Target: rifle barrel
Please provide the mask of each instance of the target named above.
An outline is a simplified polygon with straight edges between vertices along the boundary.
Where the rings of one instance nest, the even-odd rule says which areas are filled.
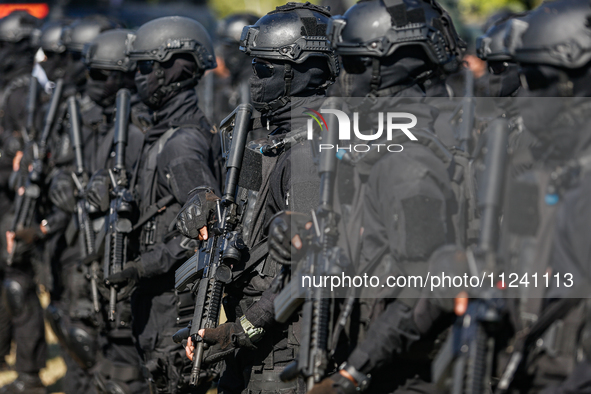
[[[129,89],[120,89],[117,94],[116,101],[116,110],[115,129],[114,142],[116,153],[116,161],[115,168],[120,171],[125,170],[125,153],[128,140],[128,128],[130,113],[130,99],[131,95]]]

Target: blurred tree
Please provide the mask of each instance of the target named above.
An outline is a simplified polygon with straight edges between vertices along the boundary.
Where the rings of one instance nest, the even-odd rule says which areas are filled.
[[[489,16],[502,9],[508,9],[514,12],[519,12],[531,9],[541,4],[542,0],[457,0],[457,8],[462,17],[466,22],[471,23],[484,22]]]

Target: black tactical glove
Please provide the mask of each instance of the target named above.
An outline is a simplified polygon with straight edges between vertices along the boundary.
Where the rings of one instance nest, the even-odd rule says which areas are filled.
[[[215,195],[211,188],[200,187],[193,190],[196,192],[183,207],[177,216],[176,227],[185,236],[192,239],[197,239],[199,236],[199,230],[207,225],[212,213],[215,211],[216,203],[220,198]]]
[[[75,187],[74,182],[71,176],[64,172],[59,172],[52,180],[49,190],[49,197],[52,203],[64,212],[74,213],[76,206]]]
[[[101,169],[92,176],[86,188],[86,197],[88,202],[100,212],[106,212],[109,208],[110,199],[109,194],[110,182],[110,178],[107,170]]]
[[[241,324],[232,322],[228,322],[212,329],[205,329],[203,335],[203,341],[209,345],[204,354],[203,364],[214,364],[221,361],[228,356],[234,353],[235,349],[240,347],[254,349],[255,347],[249,337],[245,332]]]
[[[319,383],[313,386],[313,388],[307,394],[352,394],[358,392],[357,387],[350,380],[343,376],[339,373],[337,373],[327,378],[326,378]]]
[[[294,212],[282,212],[275,215],[271,222],[269,229],[269,253],[271,257],[281,264],[290,265],[292,261],[296,261],[301,258],[304,252],[304,241],[307,237],[306,223],[311,221],[308,215]],[[298,242],[299,239],[299,244],[294,245],[294,241]],[[295,239],[296,235],[300,238]]]
[[[117,297],[118,301],[125,299],[135,290],[136,286],[143,274],[143,269],[140,259],[129,262],[127,262],[123,270],[117,273],[112,274],[106,278],[104,282],[107,287],[113,286],[118,290]]]

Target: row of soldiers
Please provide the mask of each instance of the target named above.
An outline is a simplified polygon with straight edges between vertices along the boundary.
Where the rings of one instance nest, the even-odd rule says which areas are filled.
[[[328,8],[291,2],[254,21],[245,16],[226,20],[227,27],[242,33],[229,35],[224,63],[232,75],[230,103],[240,105],[221,122],[219,131],[210,121],[223,106],[216,103],[207,115],[199,108],[198,85],[207,84],[217,64],[210,36],[198,22],[182,17],[158,18],[131,32],[102,16],[39,26],[36,19],[20,12],[0,20],[5,54],[25,56],[3,90],[3,208],[2,231],[6,233],[1,354],[7,354],[11,338],[16,343],[18,379],[1,392],[45,392],[37,375],[44,362],[43,312],[36,297],[36,280],[51,291],[51,303],[44,313],[66,352],[66,392],[146,393],[201,392],[216,384],[218,392],[271,393],[333,393],[413,391],[584,391],[588,389],[589,313],[584,293],[587,267],[585,184],[587,139],[585,123],[591,6],[586,0],[558,0],[497,22],[478,42],[478,54],[489,65],[492,95],[518,98],[486,101],[497,119],[480,117],[471,93],[472,75],[460,67],[465,46],[446,11],[433,0],[373,0],[358,2],[342,16],[331,16]],[[428,266],[430,271],[479,272],[570,273],[577,278],[575,289],[550,288],[506,298],[493,292],[434,293],[398,289],[372,293],[370,287],[340,295],[298,286],[298,272],[322,275],[343,272],[378,276],[420,274]],[[337,143],[337,125],[329,122],[307,139],[308,114],[329,108],[368,114],[393,111],[419,115],[411,135],[386,133],[403,148],[399,154],[375,150],[362,154],[317,150],[319,144]],[[355,124],[369,135],[384,129],[383,117],[369,116]],[[464,75],[464,92],[449,83],[458,74]],[[202,102],[220,96],[204,90]],[[325,102],[327,94],[351,98]],[[222,305],[228,322],[219,324]]]

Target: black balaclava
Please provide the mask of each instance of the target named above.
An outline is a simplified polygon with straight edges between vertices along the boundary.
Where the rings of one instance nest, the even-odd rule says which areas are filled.
[[[165,103],[182,91],[192,88],[196,85],[201,75],[197,71],[197,65],[193,57],[189,55],[182,54],[175,56],[168,61],[161,63],[154,61],[153,68],[149,74],[143,75],[138,71],[135,75],[135,82],[140,99],[144,103],[150,108],[154,110],[161,108]]]
[[[488,78],[489,80],[489,97],[514,97],[517,93],[520,87],[519,72],[519,67],[515,64],[510,63],[504,71],[498,74],[489,74]]]
[[[529,73],[535,76],[540,85],[527,89],[523,88],[518,91],[516,102],[525,127],[541,141],[548,148],[552,148],[552,156],[565,158],[572,155],[574,151],[582,148],[581,143],[584,138],[581,134],[590,128],[586,125],[591,109],[591,68],[585,67],[575,70],[569,70],[543,65],[522,65],[521,73]],[[569,98],[565,93],[571,93]]]
[[[343,66],[348,75],[343,81],[343,94],[348,97],[365,97],[372,92],[372,76],[375,60],[379,60],[379,81],[373,81],[377,83],[377,91],[378,95],[387,97],[395,94],[397,90],[402,90],[419,82],[417,78],[423,79],[431,75],[434,67],[423,50],[418,50],[413,46],[408,46],[398,49],[394,54],[382,59],[376,59],[368,57],[348,56],[342,56]]]
[[[301,64],[270,61],[274,67],[274,71],[272,76],[268,78],[260,78],[254,74],[249,80],[250,84],[251,97],[253,106],[265,116],[271,118],[275,115],[289,110],[289,97],[293,96],[298,97],[307,97],[317,95],[324,95],[327,83],[330,78],[330,73],[326,59],[318,57],[311,57]],[[291,67],[293,74],[293,79],[286,95],[286,83],[285,76],[286,68]]]
[[[46,60],[40,63],[47,76],[50,81],[55,81],[59,78],[63,78],[65,74],[68,64],[68,60],[65,54],[61,54],[52,52],[46,52]]]
[[[64,75],[64,84],[76,87],[76,89],[80,89],[86,82],[86,67],[81,60],[81,54],[77,52],[69,52],[67,55],[67,64],[65,68]]]
[[[105,108],[112,106],[115,102],[118,90],[124,88],[135,91],[134,72],[125,73],[121,71],[109,71],[109,75],[104,77],[107,79],[93,79],[93,72],[91,71],[87,79],[86,88],[86,94],[96,103],[102,107]]]

